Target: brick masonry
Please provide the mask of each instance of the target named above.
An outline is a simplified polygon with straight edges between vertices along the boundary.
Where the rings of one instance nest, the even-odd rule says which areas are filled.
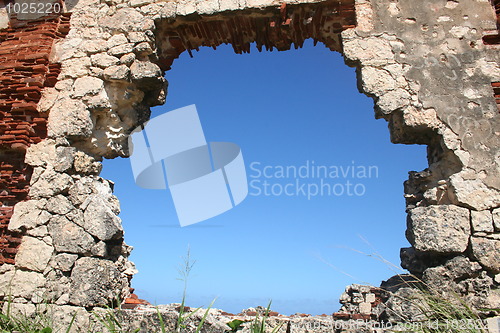
[[[483,40],[486,45],[490,45],[497,48],[500,43],[500,0],[491,0],[494,9],[496,14],[497,19],[496,24],[497,22],[497,30],[495,34],[489,34],[483,37]],[[494,93],[495,100],[496,100],[499,111],[500,113],[500,82],[492,82],[492,86]]]
[[[336,2],[325,2],[305,5],[288,5],[284,3],[280,6],[265,11],[258,9],[249,15],[243,16],[227,15],[207,16],[200,20],[178,20],[173,24],[169,24],[159,33],[160,43],[160,54],[159,65],[164,70],[170,69],[173,62],[182,52],[186,51],[191,55],[192,50],[197,50],[201,47],[206,46],[215,48],[222,44],[230,44],[237,54],[250,53],[251,43],[255,42],[259,51],[276,49],[280,51],[289,50],[293,44],[296,48],[301,47],[306,39],[312,38],[315,44],[319,41],[324,42],[329,48],[341,52],[339,34],[346,29],[356,27],[355,6],[354,0],[343,0]]]
[[[15,204],[28,199],[29,184],[32,172],[32,168],[24,163],[25,152],[28,146],[38,143],[47,136],[47,121],[48,115],[37,112],[37,104],[41,97],[42,88],[55,86],[61,65],[49,62],[53,44],[56,39],[63,38],[69,32],[69,13],[56,17],[48,17],[35,21],[25,21],[17,20],[15,16],[10,18],[10,27],[0,32],[0,186],[0,264],[13,264],[15,255],[21,242],[21,235],[8,231],[7,227]]]

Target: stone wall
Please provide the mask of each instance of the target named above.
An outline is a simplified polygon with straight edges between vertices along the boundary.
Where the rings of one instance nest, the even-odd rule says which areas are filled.
[[[50,63],[45,55],[35,53],[26,75],[35,77],[38,70],[48,70],[46,81],[35,89],[28,82],[12,91],[11,82],[2,73],[2,85],[9,84],[0,94],[3,120],[19,112],[32,112],[28,122],[13,133],[28,139],[31,127],[39,139],[26,142],[9,141],[3,136],[2,152],[22,151],[17,160],[10,157],[2,172],[6,195],[14,201],[3,200],[3,210],[17,204],[7,229],[8,215],[4,215],[1,244],[5,248],[0,284],[3,295],[12,294],[16,303],[27,307],[42,300],[77,308],[112,304],[114,297],[127,298],[129,281],[135,269],[127,259],[131,249],[123,242],[118,200],[112,194],[112,183],[99,177],[101,159],[129,155],[127,140],[130,131],[149,119],[151,106],[162,104],[165,100],[167,83],[164,76],[180,53],[204,46],[216,47],[222,43],[232,43],[236,53],[248,52],[253,41],[258,48],[284,50],[302,45],[304,39],[311,38],[344,55],[346,63],[357,68],[359,90],[375,99],[375,117],[387,119],[393,143],[428,145],[429,168],[419,172],[411,172],[405,188],[408,216],[407,237],[412,246],[401,250],[402,265],[430,286],[446,293],[453,291],[465,296],[477,307],[500,307],[500,176],[498,85],[500,74],[498,46],[491,37],[498,27],[494,8],[488,0],[431,0],[424,2],[380,0],[304,1],[233,0],[223,1],[81,0],[66,4],[66,11],[71,12],[70,29],[64,38],[52,37]],[[12,27],[0,32],[0,38],[19,32]],[[48,117],[47,134],[39,131]],[[61,66],[56,80],[49,74]],[[7,40],[1,39],[0,50],[4,50]],[[14,192],[25,194],[12,199]],[[66,14],[56,19],[63,20],[70,16]],[[29,200],[25,201],[29,182]],[[22,157],[28,145],[24,163]]]

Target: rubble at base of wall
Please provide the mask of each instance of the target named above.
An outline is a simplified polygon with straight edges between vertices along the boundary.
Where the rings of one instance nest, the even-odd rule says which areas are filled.
[[[177,332],[176,326],[178,322],[180,303],[175,303],[167,305],[144,305],[134,309],[124,310],[97,308],[90,312],[81,307],[69,306],[46,306],[43,310],[56,324],[55,330],[65,331],[71,326],[70,332],[100,332],[104,329],[103,322],[108,324],[110,320],[120,324],[122,332],[134,332],[139,329],[138,333],[164,332]],[[272,332],[283,333],[287,332],[298,333],[346,333],[421,332],[422,328],[436,329],[437,325],[447,325],[451,328],[461,324],[461,321],[445,321],[425,320],[418,322],[404,322],[394,323],[374,320],[352,319],[342,320],[330,315],[313,316],[304,314],[298,314],[286,316],[271,311],[265,321],[265,332]],[[183,317],[188,318],[182,322],[183,327],[181,332],[189,333],[193,332],[216,333],[231,332],[228,323],[238,320],[242,322],[237,331],[243,333],[252,332],[251,327],[257,322],[261,323],[265,311],[264,307],[251,308],[244,310],[238,314],[231,314],[218,309],[197,309],[186,307]],[[490,333],[498,332],[500,317],[496,317],[485,320],[474,320],[473,324]],[[34,306],[30,304],[12,304],[12,311],[27,312],[34,311]],[[201,331],[197,331],[198,326],[203,319]]]

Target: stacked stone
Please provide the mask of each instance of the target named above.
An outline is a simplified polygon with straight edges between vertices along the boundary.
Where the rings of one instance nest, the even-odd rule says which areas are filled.
[[[56,83],[52,73],[45,76],[47,84],[33,85],[38,90],[43,87],[41,99],[30,102],[30,110],[37,115],[31,119],[48,119],[48,126],[43,129],[48,139],[34,142],[22,158],[24,165],[33,169],[33,175],[25,177],[29,186],[29,200],[17,204],[3,240],[9,244],[16,240],[8,235],[24,235],[21,242],[19,238],[12,259],[1,267],[0,284],[0,296],[9,296],[13,301],[12,308],[19,308],[27,313],[33,312],[36,304],[48,302],[59,306],[70,305],[69,311],[112,304],[129,296],[130,279],[135,272],[135,266],[127,260],[131,250],[123,241],[123,230],[118,216],[119,206],[117,198],[112,195],[112,183],[99,177],[101,156],[113,157],[128,154],[127,138],[131,130],[148,119],[150,106],[164,102],[166,82],[159,67],[151,62],[156,57],[154,49],[153,21],[144,19],[131,23],[133,16],[124,18],[128,24],[126,30],[115,26],[98,29],[99,33],[89,33],[94,20],[88,20],[88,9],[84,6],[75,15],[74,26],[67,39],[40,53],[32,54],[31,59],[45,65],[49,52],[57,64],[48,64],[62,69]],[[55,37],[45,28],[51,47]],[[33,74],[30,82],[36,83],[38,76]],[[33,93],[31,88],[21,91],[27,94]],[[133,303],[143,302],[135,299]]]
[[[355,284],[353,284],[346,287],[345,291],[340,298],[340,302],[342,305],[339,311],[333,314],[333,319],[346,320],[350,319],[357,320],[380,320],[382,315],[385,311],[385,307],[383,303],[384,293],[381,289],[370,286]]]
[[[496,18],[491,10],[491,4],[485,1],[469,1],[457,3],[450,1],[435,4],[434,12],[424,11],[409,3],[386,3],[386,13],[376,12],[358,21],[358,28],[343,32],[344,55],[360,68],[360,84],[363,91],[376,99],[376,116],[388,120],[392,143],[427,144],[429,168],[421,172],[411,172],[409,180],[404,184],[408,215],[406,236],[412,246],[401,250],[402,266],[424,282],[425,287],[449,296],[457,293],[464,296],[477,308],[496,308],[500,306],[499,274],[500,254],[500,235],[496,220],[500,203],[499,167],[494,161],[500,147],[498,110],[491,84],[500,80],[500,60],[498,51],[482,42],[483,34],[496,29]],[[381,22],[370,21],[369,17],[382,17]],[[433,47],[428,48],[425,42],[433,39]],[[472,11],[478,14],[473,18],[466,14]],[[366,5],[370,1],[358,1]],[[451,100],[444,96],[454,96]]]
[[[0,280],[1,290],[13,299],[14,303],[29,303],[38,304],[42,302],[54,303],[60,305],[69,304],[87,307],[110,304],[118,298],[128,295],[128,279],[135,271],[133,264],[126,260],[131,250],[123,241],[123,232],[120,219],[116,216],[119,212],[119,202],[112,194],[112,183],[97,176],[101,169],[101,164],[88,155],[78,151],[74,148],[56,144],[53,140],[48,139],[29,148],[26,155],[26,162],[34,168],[33,176],[31,180],[30,199],[18,204],[9,224],[9,230],[24,234],[23,240],[16,256],[15,265],[2,265],[3,273]]]

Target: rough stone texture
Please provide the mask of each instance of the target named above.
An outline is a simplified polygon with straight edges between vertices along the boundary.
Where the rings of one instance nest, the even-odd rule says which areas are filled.
[[[494,232],[493,217],[491,212],[489,211],[481,211],[479,212],[475,211],[471,211],[471,216],[472,228],[473,232],[479,232],[492,233]]]
[[[473,255],[479,262],[482,265],[488,270],[494,273],[500,273],[500,240],[489,239],[480,237],[472,237],[471,239],[472,251]]]
[[[54,241],[54,246],[57,252],[65,252],[86,255],[91,254],[91,249],[94,244],[94,238],[81,227],[64,216],[56,216],[50,220],[48,227],[49,227],[49,232]]]
[[[2,273],[0,277],[0,291],[5,295],[6,281],[15,277],[13,294],[20,302],[40,303],[45,297],[58,305],[96,306],[109,304],[111,295],[127,296],[128,279],[136,270],[127,259],[131,249],[124,243],[119,217],[119,203],[112,193],[112,183],[99,177],[101,159],[129,155],[128,136],[131,130],[149,119],[151,107],[165,102],[167,84],[163,74],[183,51],[190,52],[200,47],[231,43],[236,53],[249,52],[254,41],[258,49],[285,51],[309,38],[324,43],[330,50],[342,52],[348,65],[357,67],[359,90],[375,99],[375,116],[388,120],[392,143],[427,144],[429,168],[419,172],[411,172],[404,188],[408,213],[407,236],[413,247],[401,250],[402,265],[434,288],[459,292],[479,306],[495,306],[498,295],[498,249],[500,225],[499,124],[498,110],[500,79],[499,55],[494,34],[498,24],[490,3],[485,0],[444,1],[430,0],[423,7],[420,2],[383,0],[301,1],[166,1],[144,0],[107,1],[81,0],[65,4],[68,14],[27,24],[17,31],[11,27],[0,31],[0,49],[13,61],[0,66],[2,123],[0,141],[2,160],[9,161],[0,165],[3,182],[1,202]],[[344,297],[344,315],[377,316],[377,294],[352,288]],[[20,246],[22,234],[38,248],[44,247],[42,263],[34,263],[33,256]],[[45,46],[32,58],[23,36],[30,32]],[[391,300],[400,313],[411,313],[407,305]],[[395,291],[408,296],[412,288]],[[20,66],[31,69],[18,76]],[[52,247],[51,258],[45,263],[50,252],[42,243]],[[17,18],[9,18],[10,25],[18,24]],[[34,81],[18,81],[30,75]],[[69,306],[67,313],[81,308]],[[37,272],[46,264],[43,274]]]
[[[464,252],[468,245],[470,233],[470,213],[468,209],[450,205],[439,205],[441,206],[418,207],[411,210],[408,216],[408,226],[407,235],[408,239],[417,251],[426,252],[448,253],[453,252]]]
[[[128,281],[122,279],[120,272],[112,261],[93,258],[79,258],[76,262],[71,274],[71,285],[69,302],[75,305],[84,307],[97,306],[104,304],[109,304],[117,299],[114,290],[119,290],[124,288],[128,285]]]
[[[24,237],[16,257],[16,267],[22,268],[34,271],[43,272],[52,256],[53,251],[53,247],[43,241],[33,237]]]

